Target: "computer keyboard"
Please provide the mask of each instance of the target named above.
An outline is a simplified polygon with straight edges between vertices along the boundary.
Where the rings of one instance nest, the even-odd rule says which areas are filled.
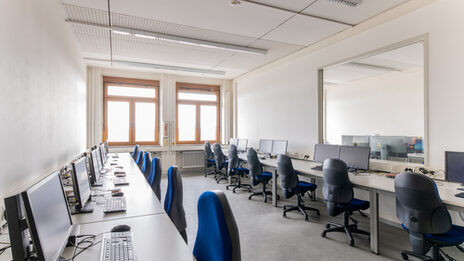
[[[322,171],[323,169],[323,165],[319,165],[311,168],[313,170]]]
[[[129,183],[126,179],[125,177],[117,177],[115,178],[114,178],[113,182],[115,186],[124,185],[129,185]]]
[[[100,256],[100,261],[128,261],[135,260],[135,256],[133,240],[133,234],[130,232],[115,232],[111,233],[107,233],[103,234],[102,245]]]
[[[104,213],[111,213],[124,212],[127,210],[126,205],[126,201],[125,197],[110,197],[112,198],[107,198],[105,202]]]

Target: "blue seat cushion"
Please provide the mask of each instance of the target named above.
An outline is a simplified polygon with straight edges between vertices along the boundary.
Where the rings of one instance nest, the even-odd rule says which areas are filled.
[[[268,179],[272,179],[272,173],[268,172],[262,172],[261,174],[257,176],[258,179],[262,179],[266,180]]]
[[[231,170],[231,174],[235,173],[238,174],[246,173],[247,174],[249,173],[249,169],[241,167],[237,168],[232,168]]]
[[[442,243],[449,245],[459,245],[463,243],[464,241],[464,227],[459,226],[455,225],[452,225],[451,229],[446,233],[442,234],[425,234],[426,238],[439,244]]]
[[[317,187],[317,185],[315,184],[302,181],[299,181],[296,189],[292,189],[296,194],[305,193],[308,191],[314,191]]]
[[[354,198],[348,203],[338,203],[337,206],[339,208],[350,211],[363,210],[364,210],[368,209],[370,205],[369,201],[360,200],[355,198]]]
[[[212,163],[214,164],[215,162],[215,160],[213,159],[208,159],[207,162]]]

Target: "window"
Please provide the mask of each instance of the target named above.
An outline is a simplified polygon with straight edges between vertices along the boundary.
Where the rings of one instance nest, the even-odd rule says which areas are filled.
[[[159,94],[159,82],[155,81],[109,77],[104,77],[104,117],[103,140],[108,140],[109,145],[133,145],[137,144],[148,145],[159,145],[159,130],[158,132],[159,112],[158,100]]]
[[[176,90],[177,107],[177,144],[200,144],[206,141],[215,142],[219,142],[220,138],[219,121],[219,101],[220,87],[218,86],[183,83],[176,83],[177,91]]]

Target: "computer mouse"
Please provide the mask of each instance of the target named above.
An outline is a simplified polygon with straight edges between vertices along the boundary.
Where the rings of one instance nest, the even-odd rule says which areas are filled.
[[[112,193],[112,197],[121,197],[125,194],[122,192],[115,192],[117,193]]]
[[[120,225],[113,227],[111,230],[111,232],[126,232],[131,230],[131,227],[127,225]]]

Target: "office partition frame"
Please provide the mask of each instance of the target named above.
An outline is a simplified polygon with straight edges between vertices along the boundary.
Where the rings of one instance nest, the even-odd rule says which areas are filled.
[[[325,101],[325,93],[323,87],[323,71],[325,69],[364,58],[382,53],[416,43],[423,42],[423,63],[424,61],[423,69],[424,107],[424,135],[423,139],[424,155],[424,166],[428,166],[430,153],[429,150],[429,80],[429,66],[428,45],[429,47],[428,32],[402,41],[379,48],[372,51],[330,64],[318,68],[318,142],[323,143],[326,136]]]

